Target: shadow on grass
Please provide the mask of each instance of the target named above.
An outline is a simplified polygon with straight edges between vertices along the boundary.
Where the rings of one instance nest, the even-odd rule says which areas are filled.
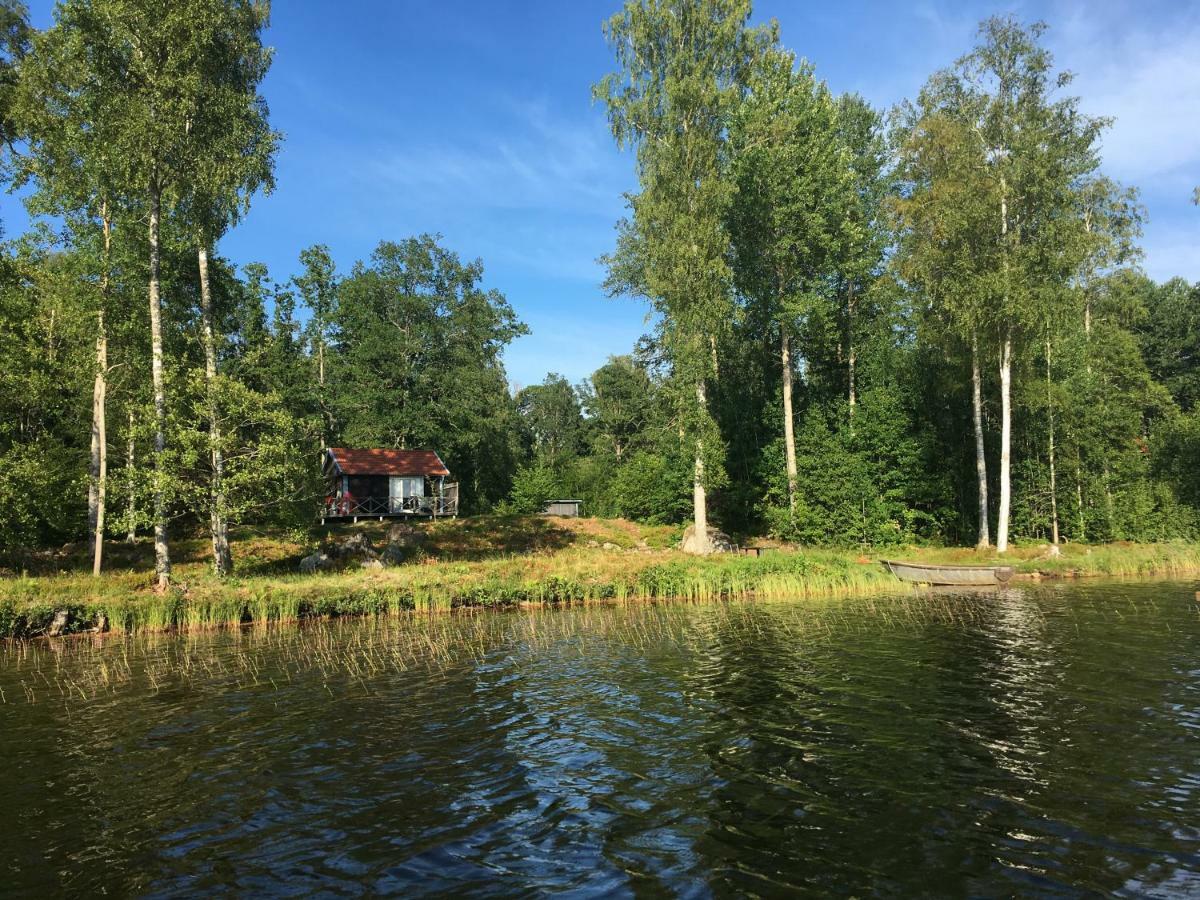
[[[284,539],[265,537],[235,530],[231,535],[236,575],[244,576],[285,574],[296,570],[305,551],[301,544]],[[7,574],[26,573],[33,577],[61,574],[90,574],[92,570],[92,546],[86,542],[74,542],[57,547],[13,552],[0,560],[0,569]],[[105,572],[136,572],[153,573],[155,564],[153,540],[143,537],[132,543],[121,541],[105,541],[102,567]],[[180,537],[170,541],[172,572],[179,576],[211,571],[213,557],[211,541],[206,537]]]
[[[555,520],[539,516],[496,516],[488,515],[463,519],[430,528],[426,552],[440,559],[471,561],[520,554],[561,550],[576,543],[578,534],[557,524]]]

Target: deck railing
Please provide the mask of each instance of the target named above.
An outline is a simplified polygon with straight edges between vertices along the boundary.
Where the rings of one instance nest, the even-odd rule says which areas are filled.
[[[402,498],[384,497],[352,498],[338,498],[330,501],[324,511],[325,518],[339,518],[365,516],[387,516],[404,515],[437,517],[457,515],[457,485],[447,485],[442,495],[415,496]]]

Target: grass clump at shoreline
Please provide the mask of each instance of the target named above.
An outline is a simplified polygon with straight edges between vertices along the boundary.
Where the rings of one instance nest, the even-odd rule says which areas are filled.
[[[239,578],[220,581],[208,575],[195,577],[163,595],[146,588],[144,574],[122,574],[102,586],[86,576],[75,575],[13,579],[0,584],[0,637],[24,637],[45,634],[58,611],[67,611],[71,631],[103,630],[130,633],[353,615],[386,615],[409,611],[443,611],[462,608],[507,609],[528,605],[675,600],[701,601],[758,597],[764,599],[850,596],[897,589],[897,583],[876,565],[857,562],[853,556],[832,551],[779,552],[759,558],[727,556],[698,559],[667,551],[636,552],[585,549],[475,562],[409,564],[379,571],[352,570],[340,573]]]
[[[242,536],[234,550],[240,563],[236,576],[220,581],[211,574],[203,539],[182,544],[175,586],[165,594],[153,591],[150,547],[126,547],[114,556],[124,567],[95,579],[86,573],[86,554],[75,561],[70,548],[43,557],[32,575],[0,577],[0,638],[32,637],[49,633],[56,616],[66,613],[66,631],[155,632],[334,617],[461,609],[510,609],[522,606],[653,601],[771,600],[848,597],[910,590],[879,567],[877,560],[856,550],[773,548],[760,557],[721,555],[698,559],[668,548],[675,536],[670,528],[647,528],[618,520],[549,520],[539,517],[483,517],[426,525],[427,537],[412,562],[379,570],[365,570],[354,565],[337,572],[297,575],[298,560],[330,533],[296,537]],[[1065,545],[1059,556],[1050,556],[1045,545],[1017,546],[1001,559],[989,552],[963,548],[891,548],[876,555],[924,562],[969,565],[1008,563],[1023,577],[1182,575],[1200,573],[1200,545],[1179,542],[1158,544]],[[354,529],[340,528],[334,537],[357,531],[381,539],[387,524],[367,523]]]

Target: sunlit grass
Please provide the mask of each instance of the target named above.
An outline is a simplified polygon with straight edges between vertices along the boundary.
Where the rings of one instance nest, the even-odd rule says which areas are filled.
[[[355,568],[324,574],[245,574],[220,582],[198,563],[178,568],[175,588],[164,594],[154,592],[149,570],[111,571],[98,579],[79,573],[0,578],[0,638],[44,635],[58,610],[68,611],[71,631],[102,630],[127,634],[259,624],[345,616],[395,616],[405,612],[437,612],[455,609],[508,609],[532,606],[660,601],[785,600],[853,597],[907,590],[872,559],[853,551],[808,549],[771,551],[760,557],[736,556],[690,557],[673,550],[654,549],[627,524],[579,526],[585,535],[603,528],[627,532],[628,549],[607,550],[570,543],[560,548],[510,554],[477,552],[482,523],[475,522],[466,543],[475,548],[375,572]],[[1010,563],[1025,577],[1179,575],[1200,572],[1200,546],[1181,542],[1151,545],[1065,545],[1060,556],[1050,558],[1044,546],[1017,546],[1005,558],[962,548],[894,548],[881,555],[922,561],[967,564]],[[263,560],[295,556],[297,544],[285,541],[273,549],[266,537],[254,536],[256,551]],[[453,523],[438,524],[449,533]]]

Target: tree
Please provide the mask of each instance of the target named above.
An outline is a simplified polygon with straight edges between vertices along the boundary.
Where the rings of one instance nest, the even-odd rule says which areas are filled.
[[[792,344],[797,325],[832,300],[829,289],[850,241],[851,198],[854,187],[848,154],[841,145],[836,107],[825,85],[817,81],[810,66],[802,62],[798,69],[791,53],[772,47],[756,58],[748,80],[749,94],[732,115],[731,144],[733,175],[738,188],[731,221],[737,282],[749,301],[764,307],[758,317],[775,324],[779,335],[788,508],[796,509],[797,462],[794,433]]]
[[[463,263],[455,253],[439,245],[436,236],[423,235],[398,242],[381,242],[368,263],[358,262],[339,286],[329,380],[334,439],[353,446],[436,447],[455,476],[470,487],[467,503],[485,506],[507,494],[516,459],[517,420],[500,356],[504,347],[527,331],[501,293],[481,287],[484,272],[481,261]]]
[[[1022,26],[1013,18],[991,18],[981,25],[979,46],[926,86],[918,103],[919,114],[909,127],[910,155],[918,157],[923,146],[936,161],[924,168],[938,170],[939,180],[964,186],[968,223],[942,204],[941,212],[949,222],[968,227],[955,229],[955,240],[970,242],[973,273],[969,281],[970,315],[957,317],[972,324],[972,340],[980,327],[991,330],[998,349],[1001,416],[997,550],[1007,551],[1011,504],[1012,382],[1014,353],[1020,341],[1037,334],[1048,307],[1070,296],[1063,288],[1076,272],[1087,250],[1077,194],[1098,165],[1098,138],[1106,122],[1080,114],[1077,98],[1052,99],[1051,93],[1071,83],[1069,72],[1052,77],[1052,57],[1039,43],[1045,25]],[[926,229],[914,228],[908,249],[918,257],[943,255],[947,241],[941,241],[939,216]],[[979,213],[990,210],[991,225],[981,223]]]
[[[332,327],[336,316],[338,283],[334,263],[328,247],[319,243],[300,251],[300,261],[304,268],[303,274],[294,278],[293,282],[303,302],[310,312],[306,330],[311,356],[315,359],[317,368],[317,403],[321,417],[321,446],[325,449],[325,436],[332,426],[326,391],[326,354],[332,339]]]
[[[123,200],[123,167],[113,159],[108,134],[94,123],[99,118],[98,97],[85,91],[74,92],[65,103],[78,53],[69,32],[55,27],[38,37],[32,51],[25,57],[16,89],[9,94],[11,123],[26,136],[27,150],[17,159],[16,184],[20,187],[32,182],[37,189],[25,199],[31,213],[63,216],[75,247],[91,249],[91,275],[95,280],[94,314],[96,323],[88,497],[88,529],[93,545],[93,576],[101,574],[107,493],[107,398],[109,373],[109,321],[111,306],[113,220]]]
[[[219,577],[230,574],[233,563],[228,537],[221,412],[218,401],[217,342],[209,270],[209,252],[223,232],[242,216],[255,192],[273,188],[273,156],[280,136],[268,126],[266,104],[257,89],[269,66],[270,52],[262,46],[261,36],[270,9],[266,3],[233,2],[212,4],[206,9],[209,45],[202,50],[192,101],[197,117],[188,123],[193,136],[191,176],[182,189],[183,211],[194,233],[198,264],[202,343],[204,349],[211,465],[209,516],[215,571]]]
[[[893,140],[897,147],[900,193],[891,200],[899,248],[893,262],[900,279],[922,291],[931,310],[924,331],[934,333],[941,344],[962,343],[969,349],[972,417],[978,509],[977,547],[990,546],[988,479],[984,437],[980,334],[986,327],[987,278],[995,268],[994,218],[983,150],[973,135],[970,123],[979,117],[978,103],[967,96],[958,76],[945,72],[936,74],[922,89],[915,104],[903,104],[896,113],[898,124]]]
[[[647,433],[653,413],[653,386],[647,372],[636,364],[630,355],[610,357],[607,363],[599,368],[578,388],[578,395],[597,436],[597,442],[618,461],[622,460],[632,446]]]
[[[839,290],[842,296],[840,304],[846,350],[846,386],[849,414],[853,416],[857,405],[859,389],[858,361],[860,344],[864,338],[860,310],[876,277],[890,238],[884,216],[884,201],[892,185],[886,171],[887,149],[880,114],[858,94],[843,94],[837,98],[836,120],[840,143],[848,157],[851,177],[851,198],[844,223],[845,243],[839,264]]]
[[[245,140],[240,121],[220,121],[234,109],[224,102],[239,92],[229,82],[253,76],[254,60],[243,69],[247,22],[258,22],[267,7],[247,0],[184,0],[166,4],[152,0],[66,0],[57,7],[55,25],[37,42],[55,50],[48,54],[54,61],[42,86],[46,104],[67,122],[85,123],[97,148],[101,148],[132,215],[144,216],[147,230],[151,363],[155,423],[153,484],[157,583],[163,589],[170,583],[170,564],[165,456],[168,412],[164,358],[162,300],[162,230],[165,218],[190,212],[190,225],[198,224],[197,187],[202,194],[227,158],[216,149],[218,142]],[[258,41],[256,26],[251,41]]]
[[[617,144],[636,148],[640,191],[629,199],[632,215],[610,264],[610,282],[647,297],[661,316],[661,337],[673,368],[680,432],[694,450],[693,518],[698,549],[708,550],[707,492],[723,475],[721,439],[707,402],[708,384],[716,377],[716,338],[731,318],[731,278],[725,217],[732,189],[725,172],[725,132],[728,115],[741,92],[747,66],[768,33],[747,30],[750,0],[628,0],[622,10],[607,21],[604,32],[621,68],[594,86],[593,97],[604,102]]]
[[[560,375],[550,372],[541,385],[532,385],[521,390],[516,397],[517,407],[529,435],[533,455],[536,461],[552,470],[561,470],[563,464],[577,456],[583,444],[584,423],[578,397],[569,382]]]

